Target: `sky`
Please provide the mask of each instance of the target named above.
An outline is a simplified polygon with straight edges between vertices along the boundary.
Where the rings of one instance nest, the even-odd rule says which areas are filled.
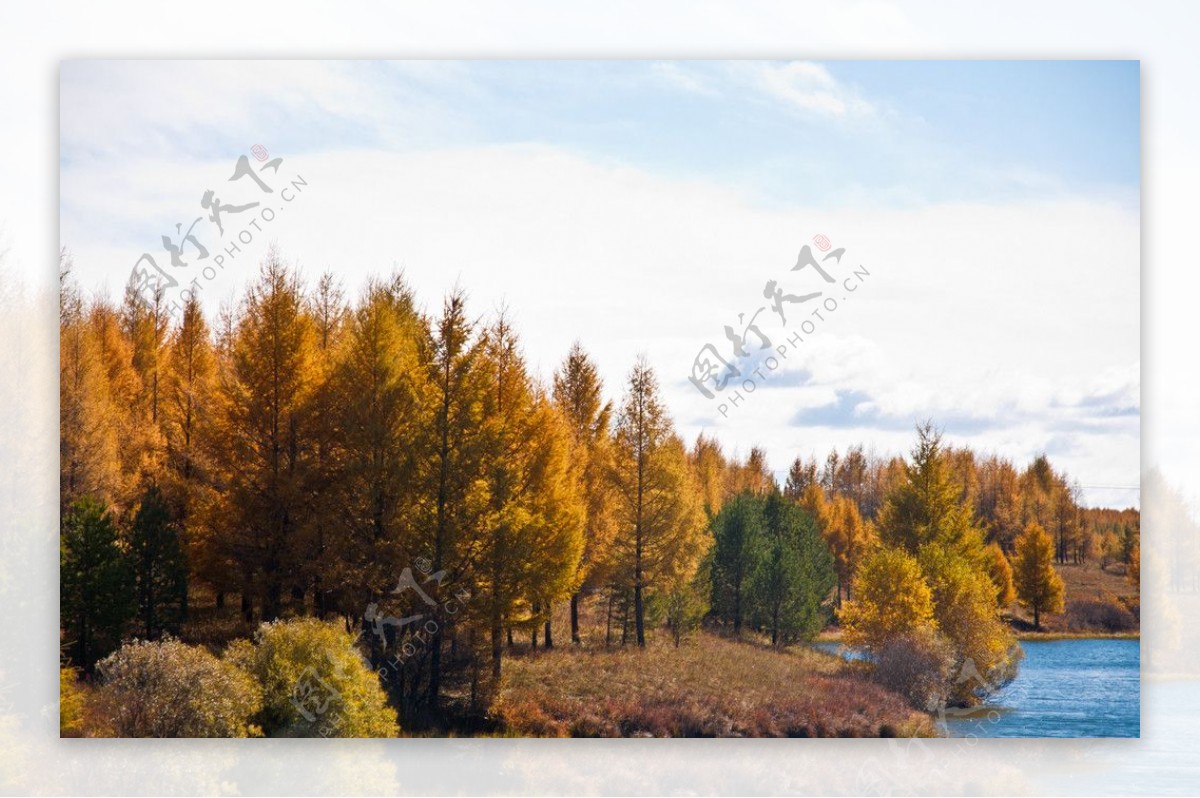
[[[464,287],[482,321],[508,308],[534,373],[547,380],[575,339],[595,357],[614,400],[638,355],[654,366],[678,429],[688,440],[705,431],[739,456],[761,445],[781,480],[792,459],[860,443],[884,456],[909,450],[917,422],[930,419],[950,441],[1026,462],[1042,452],[1079,482],[1088,504],[1123,506],[1138,504],[1140,411],[1139,310],[1140,69],[1137,62],[564,61],[304,62],[67,61],[62,65],[60,101],[60,235],[84,289],[115,297],[144,252],[182,288],[192,282],[209,311],[235,300],[272,243],[311,282],[328,269],[356,296],[368,278],[401,269],[431,313],[454,285]],[[220,233],[201,200],[209,189],[224,208]],[[177,246],[190,227],[198,244],[182,243],[178,268],[161,241]]]

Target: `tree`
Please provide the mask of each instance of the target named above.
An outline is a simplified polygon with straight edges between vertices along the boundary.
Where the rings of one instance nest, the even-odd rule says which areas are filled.
[[[603,402],[603,386],[597,368],[577,341],[553,379],[553,399],[571,434],[571,456],[585,508],[584,547],[575,579],[576,586],[570,597],[571,638],[573,643],[580,644],[579,606],[582,596],[597,589],[607,582],[610,576],[612,556],[612,542],[615,531],[614,506],[610,478],[612,444],[609,432],[612,413],[611,403]]]
[[[1021,654],[1012,633],[1000,618],[996,598],[996,588],[989,575],[963,553],[932,541],[921,548],[919,560],[924,577],[931,590],[934,618],[939,632],[953,644],[957,674],[949,694],[956,705],[973,705],[1014,678]]]
[[[315,425],[312,436],[311,492],[313,496],[311,517],[303,535],[302,549],[310,566],[304,575],[305,583],[311,587],[316,616],[320,618],[335,609],[348,616],[365,606],[360,601],[352,611],[350,604],[374,587],[360,579],[352,584],[348,581],[356,578],[347,563],[360,563],[348,550],[345,556],[331,556],[346,539],[353,519],[343,501],[346,475],[343,445],[348,430],[346,397],[361,399],[355,391],[346,391],[345,376],[355,370],[344,362],[354,359],[345,343],[352,318],[340,283],[331,272],[324,272],[306,300],[308,312],[313,321],[316,342],[314,364],[316,388],[310,401],[312,416],[328,422]],[[369,304],[373,294],[387,287],[403,289],[403,282],[397,274],[390,282],[371,281],[361,304]],[[421,320],[422,338],[427,338],[424,319]],[[375,382],[376,387],[388,381]]]
[[[85,496],[93,496],[110,503],[122,496],[123,482],[119,452],[120,429],[117,410],[112,400],[107,372],[101,357],[101,348],[90,318],[77,293],[68,283],[64,290],[60,316],[60,511],[64,516],[75,501]]]
[[[354,647],[354,637],[337,624],[308,619],[270,622],[260,625],[252,643],[244,640],[233,643],[225,657],[253,678],[262,694],[261,710],[252,717],[267,736],[296,737],[395,737],[398,732],[396,713],[388,704],[378,677]]]
[[[214,534],[221,525],[217,509],[217,475],[213,460],[214,448],[218,443],[213,428],[214,394],[217,383],[217,358],[199,301],[193,294],[184,304],[180,324],[170,336],[159,392],[159,418],[165,445],[165,466],[160,475],[162,491],[176,521],[186,532],[186,551],[193,575],[214,587],[223,600],[224,590],[236,586],[228,580],[231,563],[222,557]]]
[[[488,383],[484,406],[485,478],[489,500],[487,529],[477,544],[492,639],[492,675],[498,679],[501,672],[501,634],[504,626],[526,620],[535,636],[538,623],[545,623],[554,602],[572,593],[583,549],[584,505],[568,463],[570,440],[564,419],[529,378],[515,333],[503,315],[488,329],[483,363]]]
[[[836,583],[834,561],[811,517],[775,491],[764,500],[765,531],[760,545],[755,547],[757,554],[748,590],[753,599],[753,615],[757,625],[769,634],[773,646],[780,646],[798,639],[809,639],[821,628],[824,620],[821,607]]]
[[[1064,605],[1064,584],[1054,567],[1054,542],[1046,531],[1034,521],[1028,525],[1017,541],[1013,572],[1013,576],[1018,598],[1022,606],[1033,613],[1035,628],[1040,629],[1040,618],[1043,613],[1062,612]]]
[[[933,613],[933,597],[916,558],[901,549],[884,546],[876,550],[865,558],[855,578],[854,598],[842,605],[839,617],[843,625],[847,644],[877,651],[895,637],[916,632],[924,628],[936,628]]]
[[[82,737],[85,731],[84,724],[85,708],[88,696],[86,691],[79,681],[77,668],[65,666],[60,666],[60,737],[64,738],[73,737]]]
[[[877,536],[872,525],[863,519],[856,504],[849,496],[836,496],[826,508],[818,505],[818,510],[826,520],[826,526],[821,530],[834,558],[837,576],[837,600],[841,602],[844,590],[846,598],[851,598],[850,592],[853,576],[863,558],[877,542]]]
[[[1012,553],[1015,540],[1021,530],[1022,501],[1018,474],[1010,462],[992,457],[983,461],[979,470],[979,491],[976,509],[978,517],[985,520],[988,540],[997,543],[1007,555]]]
[[[744,618],[749,608],[749,584],[760,554],[760,549],[765,531],[764,501],[749,491],[738,494],[723,506],[712,523],[714,541],[712,551],[712,609],[717,617],[731,624],[735,634],[740,634]]]
[[[794,501],[800,501],[810,487],[818,483],[818,467],[814,457],[806,460],[798,455],[790,467],[784,490],[784,495]]]
[[[647,591],[660,587],[667,588],[690,576],[705,551],[703,514],[699,492],[693,481],[682,442],[678,439],[658,393],[657,379],[647,362],[641,358],[632,370],[617,422],[613,474],[618,497],[620,528],[615,543],[631,583],[637,645],[645,646],[645,601]]]
[[[988,574],[996,589],[996,603],[1002,609],[1007,608],[1016,598],[1011,565],[998,543],[992,543],[987,548],[988,562],[987,560]]]
[[[701,432],[689,453],[689,460],[701,493],[703,505],[706,515],[710,519],[714,518],[721,510],[730,494],[729,466],[717,440]]]
[[[217,432],[223,444],[224,474],[230,486],[226,494],[227,541],[232,557],[243,567],[243,610],[248,619],[252,614],[252,597],[258,592],[263,618],[276,619],[282,610],[285,588],[302,569],[303,561],[296,543],[308,510],[312,422],[309,401],[315,386],[313,323],[306,313],[299,279],[272,250],[263,265],[257,282],[249,288],[231,343],[230,367],[222,386],[223,419]]]
[[[127,561],[118,545],[117,529],[110,512],[97,500],[85,497],[76,501],[63,519],[60,538],[60,620],[67,638],[66,645],[71,661],[90,673],[96,661],[105,656],[117,647],[133,612],[132,580]]]
[[[246,673],[205,650],[168,638],[158,642],[136,641],[124,646],[99,663],[100,685],[94,702],[98,725],[105,736],[129,737],[246,737],[259,735],[259,730],[249,722],[260,709],[261,697],[258,687]]]
[[[911,454],[912,462],[904,465],[905,479],[888,494],[878,523],[881,540],[888,545],[902,548],[915,555],[923,544],[934,542],[966,552],[976,552],[982,547],[982,534],[973,522],[971,506],[964,500],[962,489],[953,476],[947,455],[941,443],[941,434],[930,422],[918,427],[918,442]]]
[[[436,574],[444,571],[451,584],[473,583],[470,546],[488,508],[488,498],[483,479],[483,420],[488,381],[483,365],[484,343],[476,333],[475,324],[467,318],[465,293],[457,289],[445,298],[440,317],[434,322],[427,365],[432,421],[416,445],[422,456],[421,475],[424,494],[417,513],[425,532],[418,544],[419,555],[428,557]],[[429,646],[428,702],[435,707],[441,690],[444,629],[440,624]]]
[[[145,492],[132,522],[129,536],[128,553],[132,569],[138,617],[145,639],[155,639],[165,631],[176,634],[188,614],[188,567],[178,526],[171,517],[171,512],[161,491],[154,485]]]
[[[321,437],[317,478],[324,488],[315,520],[306,530],[305,547],[313,561],[311,583],[320,588],[320,596],[336,595],[348,613],[357,614],[395,582],[402,568],[410,564],[416,546],[421,452],[414,444],[428,424],[429,389],[426,370],[427,330],[414,305],[413,293],[398,275],[387,282],[371,281],[360,304],[348,317],[340,351],[318,401],[327,408],[332,435]]]
[[[708,605],[704,599],[704,590],[693,581],[676,586],[666,597],[666,617],[675,647],[679,647],[682,641],[698,629],[708,609]]]

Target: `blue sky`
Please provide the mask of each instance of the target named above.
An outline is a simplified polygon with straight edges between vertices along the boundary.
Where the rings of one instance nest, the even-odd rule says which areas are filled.
[[[340,65],[344,79],[373,87],[375,108],[326,108],[319,114],[296,98],[302,87],[288,86],[276,94],[262,85],[247,122],[266,132],[281,150],[294,154],[358,147],[400,149],[538,142],[683,177],[738,181],[768,199],[787,202],[815,192],[826,202],[911,202],[1044,196],[1046,191],[1110,193],[1135,200],[1139,181],[1139,64],[1135,61],[1080,62],[1076,61],[836,61],[810,65],[816,72],[767,83],[762,73],[787,70],[786,62],[484,61],[476,62],[427,62],[420,68],[383,62],[356,62]],[[182,145],[191,157],[216,157],[245,145],[242,130],[188,107],[170,139],[149,143],[174,152]],[[66,62],[63,85],[105,91],[112,74],[87,62]],[[93,127],[86,136],[63,136],[63,164],[97,153]],[[177,91],[164,86],[168,93],[143,110],[170,129]],[[854,98],[844,109],[804,107],[802,97],[820,92],[837,101]],[[795,100],[783,93],[794,86]],[[148,151],[143,137],[136,149]]]
[[[309,278],[332,269],[353,297],[368,277],[401,268],[429,309],[455,284],[466,286],[481,317],[506,304],[517,320],[533,370],[547,378],[576,338],[594,354],[615,399],[633,358],[644,353],[656,368],[681,432],[689,438],[704,430],[741,455],[761,444],[781,474],[793,458],[862,442],[884,454],[908,450],[914,423],[932,417],[951,440],[1024,461],[1043,451],[1080,480],[1091,503],[1135,503],[1137,492],[1090,487],[1137,485],[1140,431],[1139,236],[1139,66],[1137,62],[857,62],[757,61],[257,62],[66,62],[61,73],[61,232],[83,286],[112,295],[122,288],[139,253],[155,250],[162,235],[200,216],[199,197],[210,188],[234,203],[247,185],[226,182],[237,158],[259,143],[284,160],[280,175],[303,175],[310,187],[202,290],[207,309],[235,300],[271,242]],[[809,291],[789,267],[816,234],[826,235],[873,276],[763,387],[732,414],[696,391],[686,378],[704,345],[726,346],[723,327],[764,305],[764,282],[777,279],[786,291]],[[201,238],[214,253],[227,243],[203,222]],[[772,340],[795,332],[775,326]]]

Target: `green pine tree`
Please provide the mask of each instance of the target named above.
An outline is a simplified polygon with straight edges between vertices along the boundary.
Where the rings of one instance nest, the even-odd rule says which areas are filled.
[[[129,538],[129,557],[132,569],[140,631],[147,640],[155,639],[165,632],[177,634],[187,614],[187,563],[179,528],[162,493],[157,486],[151,486],[144,494],[131,526]]]
[[[133,610],[132,581],[126,560],[118,546],[117,529],[111,514],[101,502],[87,496],[75,501],[62,521],[60,540],[60,614],[68,655],[73,663],[90,673],[96,662],[117,648]]]

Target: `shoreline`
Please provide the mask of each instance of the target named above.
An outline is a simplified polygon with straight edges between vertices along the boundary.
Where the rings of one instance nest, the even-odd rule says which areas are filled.
[[[1047,642],[1059,640],[1140,640],[1140,630],[1132,632],[1058,632],[1054,631],[1042,632],[1016,632],[1018,642]]]
[[[1018,631],[1014,629],[1014,635],[1019,642],[1047,642],[1059,640],[1140,640],[1140,630],[1128,632],[1080,632],[1058,631]],[[814,637],[812,642],[840,643],[842,639],[842,630],[834,628],[823,630]]]

